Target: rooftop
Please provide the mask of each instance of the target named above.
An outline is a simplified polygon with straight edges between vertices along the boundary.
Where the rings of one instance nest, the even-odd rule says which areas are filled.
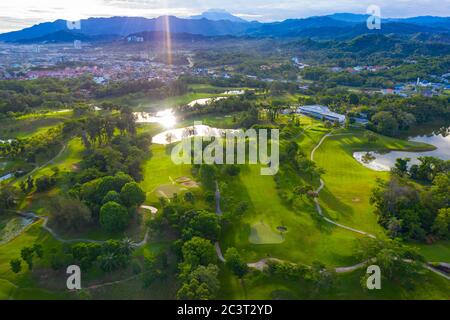
[[[336,113],[330,110],[328,107],[319,105],[311,105],[307,106],[300,106],[298,109],[299,112],[310,113],[312,113],[326,117],[336,119],[340,121],[340,122],[344,122],[346,118],[346,116],[341,114]]]

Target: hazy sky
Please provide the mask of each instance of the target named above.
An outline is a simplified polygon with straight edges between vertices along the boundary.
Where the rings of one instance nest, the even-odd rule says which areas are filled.
[[[450,16],[450,0],[0,0],[0,32],[15,30],[30,26],[36,23],[55,20],[59,18],[72,20],[90,17],[121,16],[133,16],[154,17],[167,14],[182,17],[198,14],[212,8],[219,8],[224,9],[236,15],[249,20],[270,21],[292,18],[301,18],[316,15],[323,15],[338,12],[366,13],[367,7],[372,4],[380,6],[382,17],[402,17],[422,15]]]

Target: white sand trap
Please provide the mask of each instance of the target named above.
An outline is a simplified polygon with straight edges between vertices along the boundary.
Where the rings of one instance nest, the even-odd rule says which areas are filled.
[[[158,209],[154,207],[150,206],[142,205],[141,208],[145,210],[149,210],[154,216],[158,211]]]
[[[162,185],[158,187],[155,191],[157,194],[158,195],[167,198],[173,198],[175,194],[179,194],[178,195],[187,190],[186,188],[181,187],[177,185],[171,184],[165,184],[167,185]]]

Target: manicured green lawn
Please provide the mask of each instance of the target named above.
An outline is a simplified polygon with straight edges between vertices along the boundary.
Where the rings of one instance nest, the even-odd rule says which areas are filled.
[[[435,262],[445,262],[449,263],[450,259],[450,241],[448,240],[446,241],[439,241],[430,245],[419,243],[413,243],[411,244],[419,248],[419,252],[428,260],[426,261]]]
[[[358,236],[329,225],[317,218],[317,214],[312,204],[306,202],[301,211],[290,210],[281,200],[277,192],[275,181],[272,176],[262,176],[258,166],[250,166],[248,170],[241,174],[242,188],[230,184],[230,189],[236,190],[233,197],[240,197],[239,199],[246,200],[251,204],[251,208],[244,218],[241,226],[235,226],[226,238],[226,245],[233,245],[244,251],[247,261],[252,262],[269,256],[299,263],[309,264],[317,260],[330,265],[336,266],[347,265],[356,262],[355,258],[351,255],[354,247],[354,243]],[[285,242],[278,244],[251,244],[249,238],[252,226],[262,222],[273,230],[280,226],[286,227],[288,231],[284,234]]]
[[[84,147],[82,143],[80,138],[74,138],[68,142],[63,152],[58,155],[49,163],[32,173],[33,178],[35,179],[44,175],[52,175],[53,173],[52,168],[56,167],[62,172],[70,172],[76,170],[75,165],[82,160],[82,154]],[[28,175],[17,179],[14,183],[18,185],[21,181],[26,179]]]
[[[69,292],[47,290],[39,285],[39,280],[27,268],[26,264],[22,262],[22,271],[18,274],[13,273],[10,269],[9,263],[11,259],[20,258],[20,252],[23,247],[32,246],[35,242],[43,245],[44,255],[43,259],[34,258],[35,269],[38,270],[42,268],[48,268],[49,264],[49,253],[52,248],[60,248],[61,244],[52,238],[52,236],[41,228],[41,222],[32,225],[22,234],[6,244],[0,245],[0,299],[63,299],[69,296]]]
[[[353,158],[353,152],[357,151],[408,150],[428,149],[429,145],[381,136],[375,143],[368,143],[362,131],[356,130],[345,131],[341,130],[338,135],[327,138],[315,154],[315,162],[327,171],[323,176],[326,186],[320,195],[320,202],[325,214],[339,223],[371,233],[379,237],[384,237],[384,231],[377,222],[377,218],[374,212],[374,208],[369,202],[372,191],[376,184],[376,178],[388,179],[389,172],[378,172],[365,167]],[[449,261],[449,249],[445,245],[437,244],[436,245],[422,246],[424,254],[429,253],[430,257],[439,258],[443,261]]]
[[[192,178],[190,170],[191,165],[180,165],[174,164],[171,158],[170,148],[162,145],[152,145],[151,150],[152,154],[151,158],[144,163],[143,168],[143,174],[144,178],[140,185],[143,190],[147,193],[147,201],[150,203],[155,203],[160,196],[155,191],[162,185],[173,184],[173,181],[181,177],[187,177]]]

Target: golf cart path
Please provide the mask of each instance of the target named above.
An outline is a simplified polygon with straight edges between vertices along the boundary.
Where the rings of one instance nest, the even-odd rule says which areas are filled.
[[[42,165],[33,169],[32,171],[20,178],[24,179],[29,177],[30,176],[31,176],[36,172],[55,162],[56,159],[60,157],[65,150],[66,150],[67,146],[66,144],[63,144],[63,146],[61,150],[59,151],[57,155]]]
[[[376,239],[376,237],[369,233],[346,226],[338,223],[324,216],[318,200],[319,199],[315,198],[316,209],[322,218],[326,221],[341,228]],[[334,269],[337,274],[348,273],[362,268],[376,260],[373,258],[351,266],[337,267]],[[250,268],[262,271],[267,267],[269,262],[282,262],[284,261],[276,258],[265,258],[255,262],[246,264]],[[323,136],[311,153],[311,161],[314,161],[314,155],[316,150],[318,150],[325,140],[330,136],[347,135],[350,134],[334,134],[331,132]],[[437,269],[429,265],[429,263],[422,263],[423,267],[444,278],[450,281],[450,277]],[[216,212],[219,217],[222,213],[220,209],[220,202],[221,196],[218,182],[216,181]],[[215,247],[216,253],[219,260],[224,263],[226,262],[221,249],[219,242],[215,242]],[[325,183],[321,178],[320,182],[320,186],[317,190],[317,194],[325,187]],[[447,265],[441,262],[440,265]],[[302,134],[306,131],[306,127],[302,133]]]
[[[315,206],[316,204],[316,209],[318,213],[323,219],[329,223],[341,228],[357,233],[367,236],[374,239],[377,238],[373,235],[364,231],[349,227],[334,221],[325,216],[319,202],[319,198],[314,198]],[[311,154],[311,161],[314,161],[314,155],[316,151],[317,151],[326,139],[331,136],[346,135],[348,134],[333,134],[333,132],[331,132],[322,137],[322,138],[312,151]],[[321,194],[320,193],[323,189],[325,187],[325,183],[323,179],[320,179],[320,185],[318,189],[316,190],[317,194]]]
[[[257,269],[258,270],[263,271],[270,261],[275,262],[282,262],[284,261],[276,258],[265,258],[255,262],[247,264],[249,268]],[[367,261],[351,266],[334,268],[337,273],[341,273],[350,272],[361,268],[366,265]],[[216,180],[216,214],[220,216],[223,213],[220,211],[220,202],[221,196],[219,186]],[[223,263],[227,262],[220,247],[220,243],[217,241],[215,244],[215,249],[218,259]]]
[[[32,212],[25,213],[17,212],[18,215],[28,218],[36,220],[36,221],[43,220],[42,228],[48,232],[57,240],[63,243],[74,243],[79,242],[94,243],[101,244],[107,241],[88,239],[84,238],[74,239],[65,239],[56,233],[53,229],[48,226],[48,222],[49,218],[47,217],[43,217],[39,216]],[[148,242],[149,234],[149,230],[147,230],[143,240],[135,244],[135,247],[138,248],[142,247]]]

